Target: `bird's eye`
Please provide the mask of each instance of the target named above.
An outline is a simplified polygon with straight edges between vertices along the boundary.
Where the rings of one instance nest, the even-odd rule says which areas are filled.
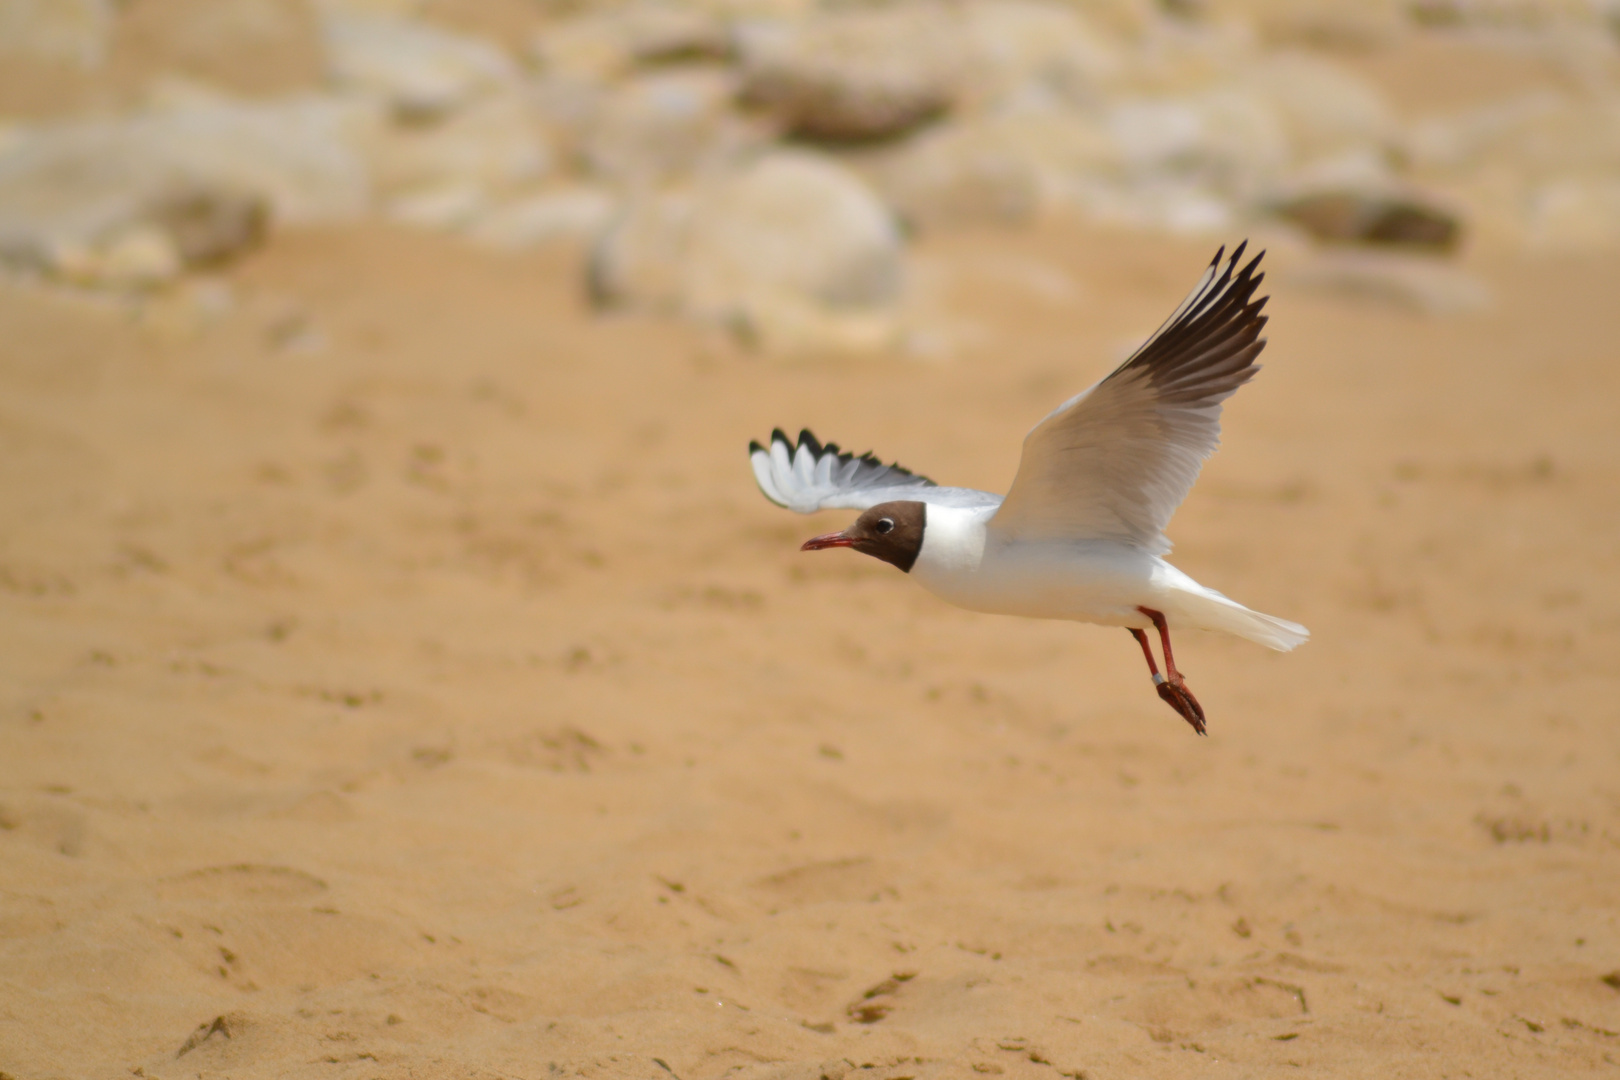
[[[894,521],[889,518],[880,518],[876,524],[875,529],[880,534],[888,534],[894,529],[895,525]]]

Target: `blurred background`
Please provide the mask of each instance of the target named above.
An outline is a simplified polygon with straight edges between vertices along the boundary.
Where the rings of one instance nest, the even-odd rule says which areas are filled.
[[[981,1077],[1609,1075],[1620,1060],[1620,433],[1613,403],[1620,390],[1620,6],[1596,0],[0,0],[0,1076],[598,1076],[823,1080]],[[992,618],[949,609],[876,560],[796,549],[848,515],[795,518],[759,497],[743,450],[778,426],[899,461],[944,483],[1006,490],[1028,427],[1125,357],[1178,303],[1217,249],[1246,239],[1268,252],[1266,372],[1227,405],[1225,443],[1171,527],[1179,567],[1251,606],[1308,624],[1314,639],[1289,656],[1213,636],[1177,637],[1177,658],[1212,718],[1201,740],[1155,698],[1133,644],[1117,630]]]
[[[489,250],[521,251],[570,243],[589,247],[589,285],[599,303],[665,310],[744,329],[768,349],[946,347],[906,312],[906,237],[985,223],[1019,227],[1058,216],[1128,229],[1221,237],[1262,228],[1326,243],[1445,253],[1466,242],[1536,250],[1598,249],[1620,240],[1620,123],[1616,110],[1618,12],[1599,0],[1458,2],[1207,0],[912,4],[769,2],[603,4],[538,0],[330,0],[9,0],[0,13],[0,257],[16,272],[109,291],[150,289],[237,257],[280,229],[374,220],[460,236]],[[1456,274],[1353,261],[1311,271],[1337,287],[1390,291],[1423,308],[1477,306],[1484,292]]]

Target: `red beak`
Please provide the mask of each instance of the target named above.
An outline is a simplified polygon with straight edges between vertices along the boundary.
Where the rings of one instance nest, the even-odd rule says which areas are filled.
[[[837,547],[846,547],[853,546],[854,540],[841,532],[815,536],[805,541],[801,547],[801,551],[811,551]]]

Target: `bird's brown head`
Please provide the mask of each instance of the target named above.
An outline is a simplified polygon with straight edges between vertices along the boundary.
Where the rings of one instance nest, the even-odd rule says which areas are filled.
[[[800,550],[811,551],[834,547],[848,547],[891,564],[909,573],[915,563],[921,548],[926,525],[926,504],[919,501],[895,501],[877,505],[867,510],[845,531],[815,536],[804,543]]]

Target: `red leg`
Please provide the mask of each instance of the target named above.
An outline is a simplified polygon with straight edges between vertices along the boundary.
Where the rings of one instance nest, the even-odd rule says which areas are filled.
[[[1162,681],[1154,668],[1155,683],[1161,698],[1169,704],[1201,735],[1206,733],[1204,712],[1177,669],[1174,663],[1167,622],[1162,612],[1139,606],[1139,611],[1153,622],[1160,635],[1168,678]],[[1145,632],[1133,630],[1133,634],[1146,651],[1148,647]]]
[[[1144,631],[1133,628],[1129,631],[1140,645],[1156,686],[1164,682],[1150,648],[1149,642]]]

